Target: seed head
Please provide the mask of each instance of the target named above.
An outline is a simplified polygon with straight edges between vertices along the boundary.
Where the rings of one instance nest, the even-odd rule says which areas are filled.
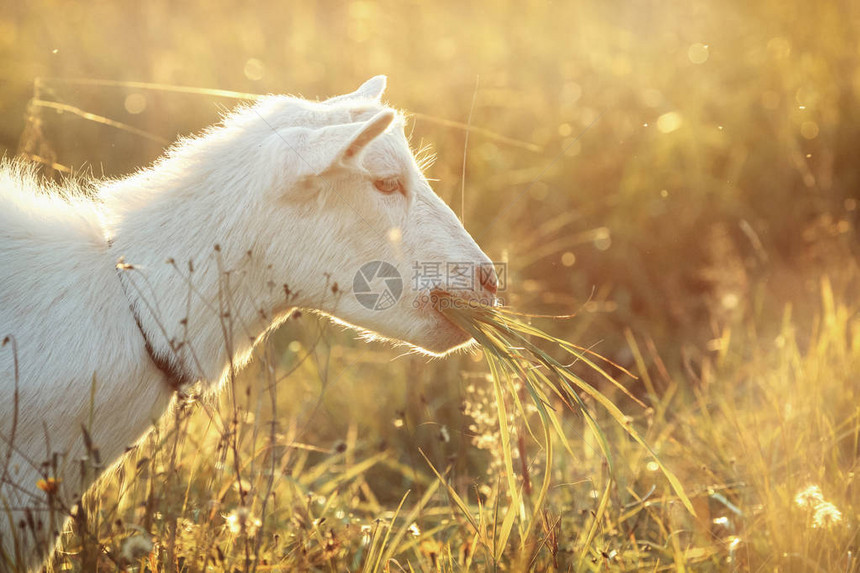
[[[810,485],[805,488],[796,494],[795,499],[795,503],[800,507],[813,509],[825,501],[824,500],[820,487],[816,485]]]
[[[842,514],[832,503],[824,501],[820,503],[816,506],[813,518],[813,527],[816,528],[828,529],[838,524],[842,518]]]

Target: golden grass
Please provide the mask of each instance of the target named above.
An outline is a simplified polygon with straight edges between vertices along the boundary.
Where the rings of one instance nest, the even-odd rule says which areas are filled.
[[[436,303],[450,320],[468,332],[481,346],[487,359],[495,394],[499,421],[507,420],[505,392],[513,403],[528,432],[545,450],[544,480],[533,504],[531,515],[520,532],[521,546],[525,545],[534,526],[539,520],[550,484],[554,438],[558,438],[569,454],[574,456],[556,410],[551,404],[552,397],[583,418],[596,440],[609,468],[610,475],[593,523],[600,522],[611,489],[615,467],[610,442],[589,408],[581,398],[580,393],[589,397],[607,413],[631,439],[647,450],[660,468],[678,497],[692,515],[695,511],[678,478],[665,466],[618,406],[594,385],[585,381],[539,346],[534,341],[547,343],[566,354],[573,364],[580,362],[599,374],[602,381],[613,385],[640,406],[644,405],[593,360],[606,360],[586,349],[557,338],[522,320],[530,317],[501,307],[480,304],[438,292],[435,296]],[[512,464],[510,437],[506,423],[500,423],[502,453],[504,457],[510,503],[501,529],[499,547],[506,547],[517,508],[523,504]],[[528,424],[528,415],[519,397],[521,390],[514,382],[518,380],[527,391],[539,415],[543,437],[538,438]],[[583,546],[588,547],[597,530],[591,528]],[[580,557],[580,565],[585,556],[584,551]]]
[[[295,347],[281,363],[266,349],[238,387],[264,388],[225,396],[221,412],[206,405],[181,411],[85,503],[92,523],[83,538],[70,538],[54,564],[59,571],[91,570],[96,562],[106,570],[139,571],[448,571],[784,570],[858,571],[855,550],[860,494],[854,486],[860,442],[860,409],[853,375],[860,363],[860,320],[855,312],[837,302],[824,281],[821,314],[808,343],[801,345],[789,311],[776,338],[764,341],[751,332],[725,332],[720,359],[691,381],[669,377],[649,382],[655,390],[646,409],[614,381],[593,354],[528,324],[535,319],[505,309],[474,306],[444,312],[477,337],[488,366],[470,379],[464,401],[485,401],[466,410],[475,420],[489,414],[495,427],[461,434],[461,445],[446,450],[445,437],[377,446],[366,434],[368,412],[355,414],[343,441],[326,447],[316,408],[325,398],[299,381],[321,377],[320,360],[340,361],[321,346]],[[420,422],[398,413],[389,426],[399,434]],[[346,398],[356,400],[364,381],[358,373]],[[292,384],[288,398],[274,381],[288,374]],[[486,474],[486,454],[499,461],[499,473]],[[572,367],[563,366],[561,354],[572,357]],[[463,460],[452,453],[465,449]]]

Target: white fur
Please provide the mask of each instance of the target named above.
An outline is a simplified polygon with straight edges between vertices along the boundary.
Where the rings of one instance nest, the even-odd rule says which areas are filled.
[[[68,467],[62,489],[69,494],[87,487],[74,479],[77,460],[85,454],[81,426],[86,425],[108,466],[141,437],[167,407],[173,393],[144,348],[144,339],[129,306],[134,305],[155,351],[215,388],[232,363],[243,363],[256,341],[297,307],[314,309],[382,337],[405,342],[432,353],[443,353],[468,341],[468,336],[430,307],[414,308],[413,263],[430,261],[486,264],[490,262],[429,185],[417,166],[403,132],[401,116],[379,102],[386,82],[382,76],[369,80],[354,93],[320,102],[275,95],[235,112],[197,138],[182,140],[154,165],[125,179],[93,182],[94,196],[86,199],[80,190],[45,189],[22,167],[7,163],[0,170],[0,339],[10,336],[0,353],[0,447],[0,473],[5,466],[16,408],[17,418],[10,468],[0,487],[0,532],[6,554],[13,555],[6,507],[17,522],[24,506],[44,505],[45,495],[35,487],[41,475],[27,460],[40,464],[56,451]],[[361,265],[376,259],[396,264],[404,280],[404,294],[393,308],[377,312],[360,306],[351,292],[354,275]],[[406,192],[387,195],[374,188],[374,180],[399,176]],[[123,286],[115,266],[120,258],[129,266],[122,273]],[[14,401],[16,358],[18,401]]]

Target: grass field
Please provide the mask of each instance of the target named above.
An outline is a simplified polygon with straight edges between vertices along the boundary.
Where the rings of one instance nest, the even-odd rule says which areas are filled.
[[[433,360],[361,340],[322,319],[303,313],[273,336],[219,398],[205,396],[174,411],[85,503],[92,522],[83,537],[71,536],[52,566],[61,571],[664,571],[860,571],[860,389],[860,332],[857,224],[860,195],[860,9],[854,2],[512,2],[312,2],[273,5],[253,2],[68,2],[36,0],[0,10],[0,149],[40,163],[46,177],[121,175],[153,160],[178,135],[198,131],[236,103],[235,93],[295,93],[314,98],[346,92],[378,72],[389,75],[388,101],[409,112],[413,146],[431,144],[438,158],[427,174],[491,259],[508,264],[503,300],[516,312],[574,317],[520,319],[612,361],[598,363],[625,392],[580,358],[570,369],[596,391],[570,409],[558,395],[534,402],[522,377],[494,377],[490,348]],[[532,339],[548,357],[571,363],[557,343]]]

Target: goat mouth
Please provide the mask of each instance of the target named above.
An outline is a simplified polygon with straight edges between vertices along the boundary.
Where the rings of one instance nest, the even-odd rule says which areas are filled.
[[[462,334],[467,340],[472,338],[471,334],[449,318],[444,310],[448,309],[485,306],[496,306],[499,300],[494,297],[484,299],[472,292],[454,293],[441,289],[435,289],[426,293],[422,293],[417,300],[416,308],[431,312],[442,319],[444,323]]]
[[[472,335],[465,330],[460,326],[455,323],[440,309],[434,307],[433,312],[449,327],[455,329],[459,333],[461,333],[467,340],[472,338]]]

